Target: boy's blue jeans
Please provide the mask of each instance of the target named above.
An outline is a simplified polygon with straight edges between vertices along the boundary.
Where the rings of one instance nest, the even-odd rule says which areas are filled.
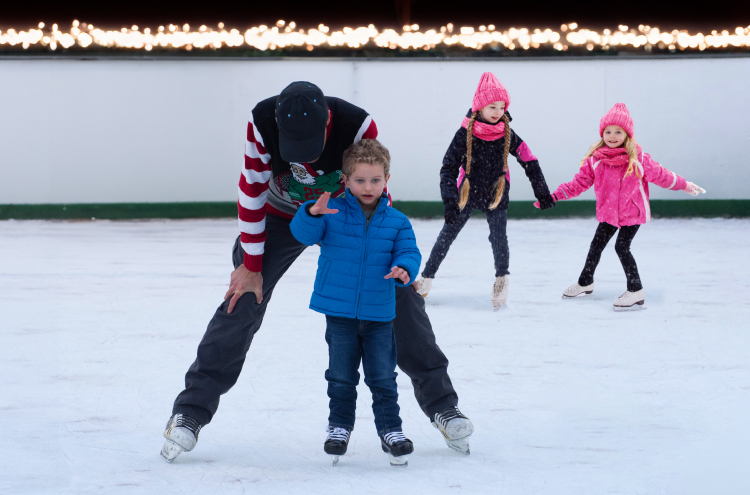
[[[373,400],[372,406],[378,435],[401,430],[402,423],[399,414],[398,397],[396,379],[396,346],[392,321],[380,322],[339,317],[326,315],[327,327],[325,336],[329,349],[329,368],[324,375],[328,382],[329,410],[329,426],[340,427],[352,430],[354,426],[357,394],[356,388],[360,377],[358,370],[361,360],[365,376],[365,382],[371,391]]]

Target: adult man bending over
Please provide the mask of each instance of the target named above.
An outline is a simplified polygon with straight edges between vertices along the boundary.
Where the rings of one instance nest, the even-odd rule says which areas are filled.
[[[171,463],[181,452],[194,449],[201,428],[210,422],[218,407],[220,399],[237,381],[253,338],[259,328],[277,282],[306,247],[295,239],[290,230],[290,223],[299,205],[328,191],[334,198],[344,193],[341,171],[344,150],[361,139],[376,139],[377,127],[366,111],[338,98],[325,96],[317,86],[308,82],[293,82],[277,96],[263,100],[254,108],[248,125],[244,167],[240,178],[238,203],[240,235],[235,242],[230,287],[210,322],[197,350],[197,357],[185,375],[185,389],[176,398],[164,435],[166,440],[160,454]],[[437,345],[425,307],[424,299],[410,287],[396,288],[396,317],[393,324],[397,347],[397,364],[412,381],[415,396],[422,410],[442,433],[449,447],[468,454],[473,425],[457,408],[458,398],[447,372],[448,360]]]

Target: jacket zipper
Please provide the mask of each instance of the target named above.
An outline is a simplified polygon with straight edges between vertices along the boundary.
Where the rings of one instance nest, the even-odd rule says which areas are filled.
[[[362,290],[361,284],[362,284],[365,267],[366,252],[367,250],[369,230],[369,223],[360,207],[361,212],[365,221],[364,243],[364,247],[361,262],[361,267],[359,277],[357,297],[357,302],[355,308],[355,319],[358,319],[360,308],[360,298]],[[380,199],[378,203],[369,220],[372,221],[375,216],[380,205]]]

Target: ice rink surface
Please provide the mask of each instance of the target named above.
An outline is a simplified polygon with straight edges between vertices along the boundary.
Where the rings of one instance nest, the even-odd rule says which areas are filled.
[[[202,430],[197,448],[169,464],[161,459],[162,432],[204,329],[226,290],[230,271],[230,250],[238,229],[234,220],[115,222],[0,221],[0,493],[7,494],[370,494],[714,494],[750,494],[750,283],[750,221],[717,219],[655,220],[640,230],[632,246],[645,288],[647,311],[615,314],[611,302],[625,290],[625,279],[611,241],[602,258],[592,298],[562,301],[562,289],[576,281],[596,226],[595,219],[510,221],[511,273],[508,306],[495,314],[489,302],[494,273],[486,222],[473,218],[454,244],[436,278],[426,305],[439,343],[451,361],[449,371],[460,398],[460,407],[475,423],[470,457],[451,451],[418,408],[405,374],[398,377],[404,431],[416,444],[407,469],[391,468],[375,433],[368,389],[360,384],[357,423],[348,452],[334,469],[322,448],[327,420],[325,318],[308,309],[318,249],[308,248],[278,286],[237,385],[224,397],[214,421]],[[414,226],[425,260],[443,222],[415,220]]]

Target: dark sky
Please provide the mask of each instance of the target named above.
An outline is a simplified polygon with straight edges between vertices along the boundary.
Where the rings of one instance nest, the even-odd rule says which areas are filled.
[[[649,2],[638,0],[612,0],[575,2],[565,1],[551,3],[535,1],[437,0],[320,0],[316,1],[252,0],[234,1],[206,0],[196,3],[186,1],[130,1],[100,0],[96,2],[87,0],[69,2],[61,1],[5,0],[0,11],[0,28],[28,28],[41,21],[68,26],[73,19],[91,23],[103,28],[118,28],[136,24],[142,27],[156,27],[161,24],[215,24],[221,21],[227,26],[241,29],[260,24],[273,24],[279,19],[298,22],[299,27],[308,28],[323,23],[334,28],[374,24],[379,28],[402,26],[404,12],[409,12],[410,23],[418,23],[422,29],[440,26],[450,22],[457,25],[495,24],[498,28],[517,27],[559,28],[560,23],[575,22],[591,29],[616,28],[619,23],[631,26],[647,24],[665,29],[686,28],[691,30],[730,29],[750,25],[750,1],[740,0],[729,2],[698,2],[699,8],[689,6],[692,2]]]

